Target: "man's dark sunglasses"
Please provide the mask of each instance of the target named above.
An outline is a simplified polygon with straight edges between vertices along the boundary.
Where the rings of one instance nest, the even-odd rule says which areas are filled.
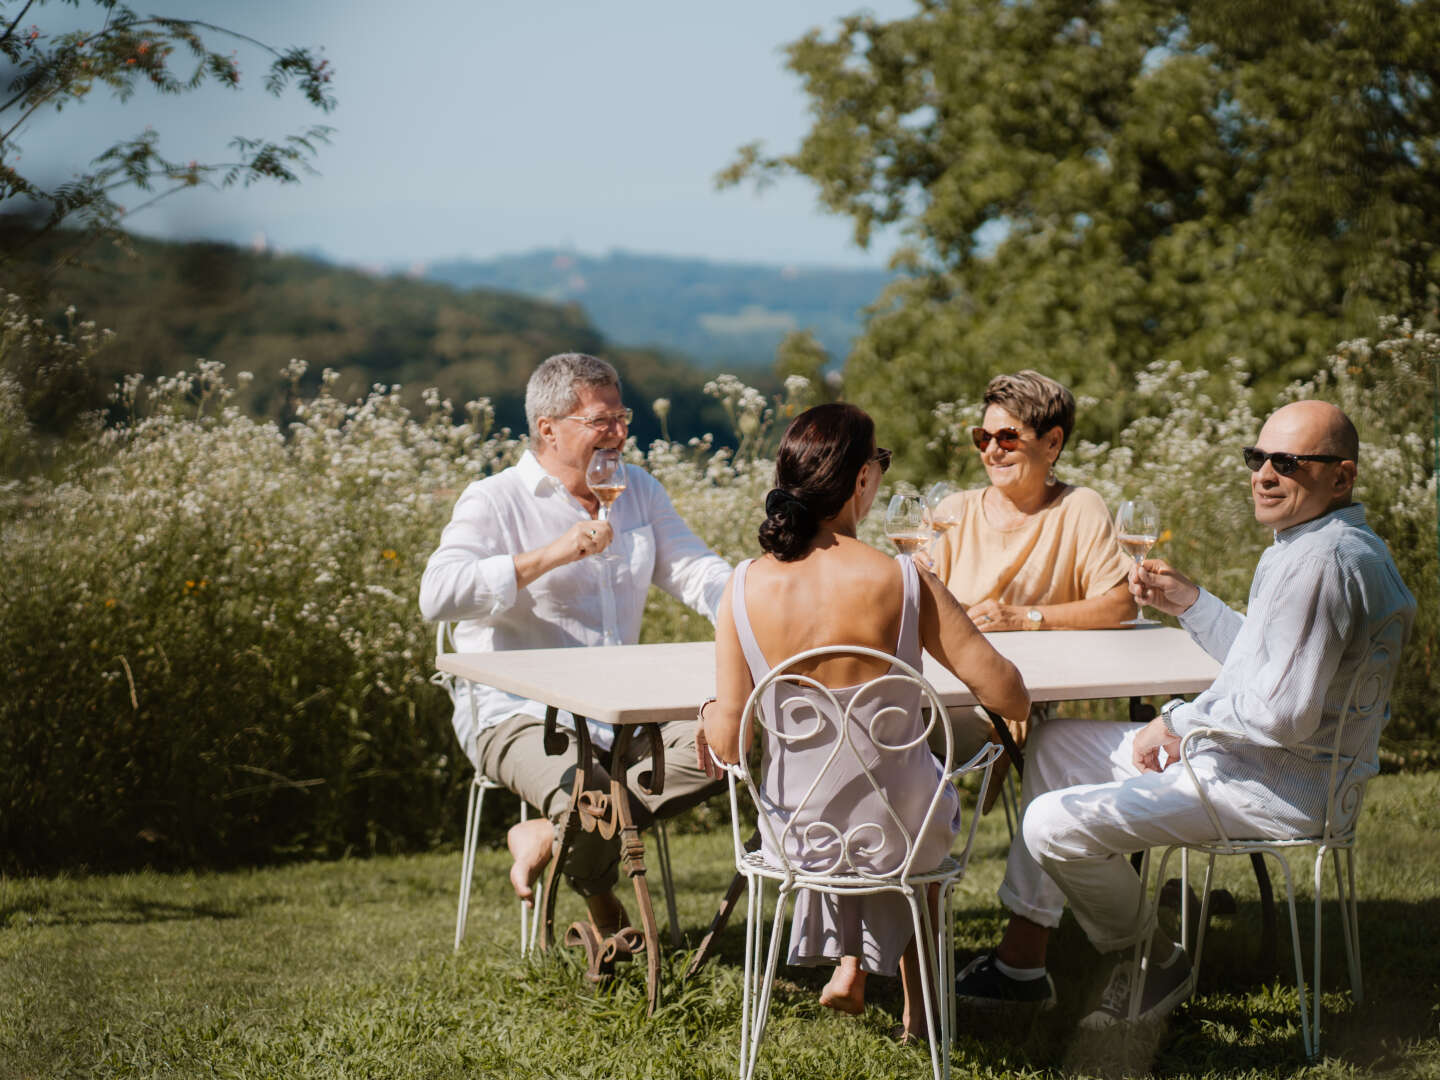
[[[1341,462],[1348,459],[1335,455],[1313,454],[1294,454],[1283,452],[1266,452],[1252,446],[1242,448],[1242,454],[1246,465],[1252,471],[1259,471],[1268,459],[1276,473],[1282,476],[1290,476],[1296,472],[1301,462],[1314,461],[1329,463]]]
[[[890,465],[893,452],[889,449],[877,447],[873,456],[870,460],[876,462],[879,466],[882,474],[886,472]]]
[[[1016,429],[1008,427],[992,432],[978,426],[971,429],[972,440],[977,448],[983,452],[993,438],[1001,449],[1008,452],[1013,451],[1019,447],[1022,437]]]

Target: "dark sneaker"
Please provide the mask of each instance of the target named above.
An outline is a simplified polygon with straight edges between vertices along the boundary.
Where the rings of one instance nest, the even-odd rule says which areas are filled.
[[[1164,1017],[1189,996],[1191,989],[1191,963],[1187,954],[1177,945],[1164,965],[1151,965],[1147,973],[1137,1019],[1143,1021]],[[1127,956],[1115,964],[1098,1007],[1080,1020],[1080,1026],[1089,1029],[1100,1029],[1130,1020],[1132,961]]]
[[[1025,980],[1015,979],[1001,972],[995,963],[994,952],[989,952],[977,957],[958,974],[956,981],[956,1003],[973,1007],[990,1008],[1017,1005],[1038,1006],[1042,1009],[1050,1009],[1056,1004],[1056,992],[1049,973],[1039,978]]]

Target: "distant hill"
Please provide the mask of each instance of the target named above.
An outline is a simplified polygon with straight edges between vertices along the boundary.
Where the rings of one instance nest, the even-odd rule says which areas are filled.
[[[423,269],[425,277],[464,288],[480,286],[503,289],[554,302],[579,303],[600,332],[613,342],[677,350],[709,366],[767,367],[773,362],[776,345],[792,330],[810,330],[836,361],[843,361],[860,329],[861,308],[875,301],[892,276],[883,271],[752,265],[616,252],[600,257],[548,250],[484,260],[434,262]]]
[[[479,395],[493,399],[498,424],[522,431],[524,383],[538,362],[553,353],[574,350],[596,353],[614,362],[625,382],[627,399],[637,412],[633,433],[644,442],[661,433],[648,404],[659,396],[672,399],[669,433],[681,438],[711,430],[721,437],[730,431],[721,408],[700,392],[710,374],[683,357],[656,350],[613,347],[575,303],[553,303],[492,289],[467,289],[399,276],[377,276],[310,258],[252,251],[215,243],[171,243],[135,238],[133,257],[111,246],[92,249],[81,264],[62,268],[51,285],[52,309],[73,303],[80,317],[116,331],[118,340],[97,357],[88,406],[98,406],[122,374],[172,375],[202,358],[225,363],[231,376],[243,369],[256,377],[242,404],[259,414],[280,415],[285,406],[285,385],[278,373],[293,356],[307,361],[312,386],[326,366],[342,373],[336,392],[346,399],[362,395],[373,383],[402,384],[413,402],[425,386],[436,386],[458,406]],[[25,254],[0,268],[14,282],[29,268],[52,265],[60,244],[74,241],[65,236],[23,246]]]

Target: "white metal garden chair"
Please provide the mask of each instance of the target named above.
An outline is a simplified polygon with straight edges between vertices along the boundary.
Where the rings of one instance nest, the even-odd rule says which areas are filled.
[[[1354,1002],[1363,1003],[1354,848],[1365,786],[1378,767],[1378,744],[1405,630],[1404,618],[1398,613],[1384,621],[1371,639],[1369,653],[1351,680],[1330,745],[1309,747],[1329,759],[1329,773],[1324,827],[1314,835],[1297,835],[1279,839],[1235,839],[1227,834],[1190,760],[1195,738],[1234,739],[1234,734],[1209,728],[1188,731],[1181,745],[1181,758],[1219,839],[1210,843],[1169,846],[1162,854],[1153,898],[1148,904],[1143,925],[1154,926],[1168,859],[1177,848],[1182,849],[1180,943],[1188,950],[1188,852],[1193,850],[1207,857],[1196,941],[1192,956],[1191,993],[1198,975],[1207,922],[1214,863],[1217,856],[1262,854],[1272,857],[1283,872],[1286,887],[1303,1044],[1308,1059],[1318,1057],[1321,1004],[1321,966],[1323,875],[1326,854],[1333,856],[1339,910]],[[1308,1006],[1293,879],[1286,853],[1296,848],[1314,848],[1313,1014]],[[1132,1018],[1141,1003],[1148,959],[1143,938],[1135,950],[1131,1000]],[[1142,883],[1148,880],[1149,851],[1141,866]],[[1352,775],[1352,766],[1362,765],[1358,775]]]
[[[454,950],[459,950],[466,931],[469,902],[478,845],[484,799],[487,791],[507,789],[476,768],[469,788],[462,854],[462,866],[454,944]],[[678,948],[682,943],[673,886],[668,840],[663,821],[656,821],[655,836],[658,860],[664,884],[672,944]],[[523,956],[536,946],[539,923],[540,903],[533,903],[529,908],[520,901],[520,951]],[[445,689],[454,706],[466,680],[438,669],[431,677],[431,682]],[[436,624],[436,655],[454,651],[453,631],[455,623],[446,621]],[[518,820],[525,822],[531,807],[521,798]],[[464,696],[471,709],[475,707],[473,695],[467,692]]]
[[[848,896],[894,891],[907,899],[919,951],[922,992],[928,1016],[931,1061],[935,1080],[950,1076],[949,1049],[954,1022],[953,925],[951,889],[964,874],[979,817],[973,811],[963,833],[963,846],[934,866],[915,866],[917,843],[941,806],[944,790],[966,771],[982,771],[980,799],[984,798],[991,766],[1003,749],[988,742],[968,763],[952,771],[953,737],[938,695],[918,671],[886,653],[860,646],[834,646],[803,651],[774,667],[757,685],[745,705],[740,728],[741,746],[747,745],[751,729],[762,729],[766,757],[789,744],[822,736],[830,739],[823,766],[793,806],[777,806],[777,793],[762,790],[744,757],[727,771],[736,867],[747,883],[747,915],[741,1027],[740,1078],[753,1078],[770,1004],[788,901],[800,890]],[[882,757],[925,746],[937,720],[945,740],[941,767],[922,822],[911,832],[855,748],[858,734]],[[857,765],[883,809],[877,820],[853,824],[843,833],[827,820],[827,808],[812,800],[836,767],[854,771]],[[839,656],[874,658],[891,665],[889,672],[845,692],[850,700],[843,706],[836,692],[794,669],[799,665]],[[881,727],[901,706],[878,712],[867,731],[851,711],[873,693],[893,701],[912,699],[917,690],[930,718],[924,729],[901,743],[886,744]],[[781,725],[763,714],[762,704],[767,688],[784,682],[812,689],[820,705],[808,723],[792,708]],[[748,824],[742,831],[739,800],[742,789],[753,802],[764,842],[757,850],[747,851]],[[892,844],[902,854],[894,868],[881,872],[868,867],[863,857]],[[763,910],[766,881],[777,882],[778,895],[767,944]],[[933,927],[926,892],[931,883],[939,886],[939,925]],[[813,856],[823,846],[828,864],[816,869]],[[774,814],[787,822],[777,830]]]
[[[454,943],[454,948],[458,953],[466,931],[470,895],[485,795],[487,791],[506,789],[476,768],[469,787],[462,853],[462,866]],[[520,951],[523,956],[535,946],[540,904],[534,903],[527,912],[525,903],[520,901]],[[431,677],[431,682],[445,689],[453,705],[457,705],[465,681],[450,673],[438,670]],[[436,656],[454,651],[453,622],[443,621],[436,624]],[[522,798],[520,802],[520,822],[528,820],[529,807]],[[467,692],[463,695],[470,708],[474,710],[474,697]]]

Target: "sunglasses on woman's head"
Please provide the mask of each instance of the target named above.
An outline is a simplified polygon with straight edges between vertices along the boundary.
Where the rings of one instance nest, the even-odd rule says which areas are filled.
[[[1017,449],[1022,439],[1021,435],[1016,429],[1008,427],[992,432],[978,426],[971,429],[972,439],[977,449],[984,451],[993,438],[1001,449],[1008,452]]]
[[[1246,466],[1253,472],[1258,472],[1268,459],[1276,473],[1282,476],[1292,476],[1303,461],[1317,461],[1331,463],[1348,460],[1336,455],[1314,454],[1293,454],[1285,452],[1266,452],[1252,446],[1242,448],[1242,453]]]

